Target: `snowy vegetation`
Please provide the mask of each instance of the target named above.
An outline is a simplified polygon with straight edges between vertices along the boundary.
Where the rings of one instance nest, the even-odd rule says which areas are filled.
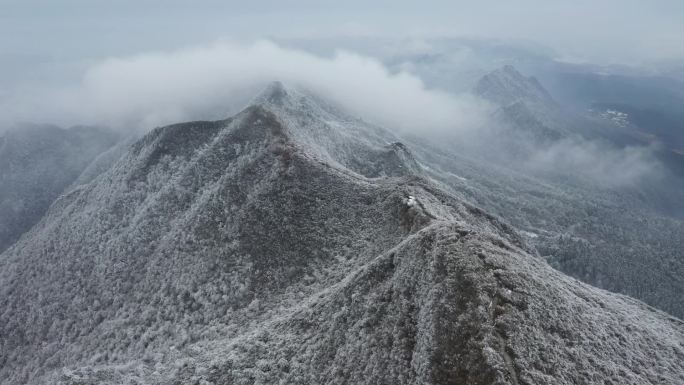
[[[394,134],[350,117],[310,95],[274,84],[241,113],[224,121],[184,123],[155,129],[119,155],[111,155],[52,205],[43,219],[0,257],[0,384],[335,384],[352,383],[437,384],[452,383],[495,384],[553,383],[676,384],[684,382],[684,323],[639,301],[589,286],[552,269],[529,243],[563,245],[566,238],[553,238],[573,224],[575,218],[549,220],[562,212],[575,213],[575,198],[564,200],[557,189],[536,190],[542,182],[528,185],[479,168],[442,150],[419,142],[403,145]],[[511,214],[506,220],[539,237],[527,240],[512,227],[466,201],[500,214]],[[554,251],[554,263],[565,264],[563,254]],[[569,202],[565,212],[553,207],[559,202]],[[587,223],[585,233],[602,225]]]
[[[675,214],[684,199],[684,184],[679,176],[662,168],[653,159],[632,157],[612,144],[624,139],[584,118],[575,116],[560,108],[536,81],[525,78],[510,66],[483,77],[476,90],[484,95],[505,95],[494,99],[504,103],[501,118],[510,123],[512,132],[495,133],[499,139],[476,145],[421,136],[410,141],[410,146],[421,163],[427,166],[430,177],[440,181],[454,194],[504,219],[520,230],[532,235],[527,238],[552,266],[574,277],[598,287],[632,296],[679,317],[684,317],[684,261],[684,221]],[[582,158],[581,162],[552,162],[568,154]],[[520,111],[526,111],[525,120],[506,109],[513,105]],[[639,176],[625,177],[641,166],[644,172]],[[529,156],[536,153],[546,154],[541,156]]]

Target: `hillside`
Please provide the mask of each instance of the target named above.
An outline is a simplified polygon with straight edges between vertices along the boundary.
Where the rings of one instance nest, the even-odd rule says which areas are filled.
[[[513,67],[505,67],[482,78],[480,88],[486,87],[490,96],[501,92],[515,109],[500,105],[496,117],[508,129],[474,150],[456,140],[419,138],[408,143],[421,163],[430,167],[429,175],[445,184],[451,192],[514,225],[552,266],[567,274],[595,286],[637,298],[681,318],[684,314],[684,261],[681,257],[684,246],[684,223],[680,214],[684,207],[684,182],[669,170],[668,162],[660,162],[657,150],[638,147],[623,148],[623,136],[615,134],[616,127],[608,128],[541,97],[547,92],[534,93],[540,84],[521,75]],[[605,182],[628,174],[639,165],[648,165],[647,173],[626,183],[614,185]],[[628,153],[641,150],[642,161],[630,164]],[[611,165],[596,177],[591,174],[607,164]],[[525,113],[510,115],[513,110]],[[559,135],[544,135],[551,131]],[[559,126],[563,130],[550,130]]]
[[[244,111],[224,121],[185,123],[159,128],[146,135],[103,173],[58,199],[37,225],[0,257],[0,384],[41,383],[86,384],[138,383],[143,384],[276,384],[411,383],[440,384],[609,383],[632,384],[676,384],[684,381],[684,323],[633,299],[599,290],[556,272],[510,226],[445,192],[391,133],[348,116],[313,96],[274,83]]]

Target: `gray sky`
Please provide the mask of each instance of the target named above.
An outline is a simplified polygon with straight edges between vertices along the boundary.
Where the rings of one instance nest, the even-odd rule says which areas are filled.
[[[325,1],[190,1],[172,0],[160,1],[138,0],[101,1],[91,0],[0,0],[0,53],[4,55],[24,55],[54,59],[97,58],[102,56],[128,54],[151,50],[163,50],[212,41],[218,38],[291,37],[322,37],[340,35],[424,36],[445,35],[460,35],[532,40],[551,46],[567,58],[612,63],[628,63],[684,57],[684,2],[680,0],[585,0],[563,1],[558,0],[474,1]]]
[[[28,120],[70,125],[92,123],[144,128],[194,117],[207,117],[210,110],[222,115],[228,96],[264,80],[282,80],[323,90],[360,112],[397,111],[396,104],[412,116],[418,114],[414,107],[430,106],[431,125],[440,126],[445,121],[457,121],[462,125],[474,125],[471,120],[456,119],[452,111],[473,110],[473,103],[463,97],[424,91],[420,80],[403,73],[397,76],[372,59],[373,48],[360,56],[314,57],[298,51],[256,42],[264,38],[279,42],[289,38],[320,39],[333,43],[339,37],[417,38],[442,37],[467,37],[521,40],[550,47],[559,59],[606,64],[650,65],[655,62],[684,63],[684,1],[589,0],[425,1],[240,1],[60,0],[0,0],[0,126]],[[357,106],[359,87],[376,97]],[[398,40],[400,49],[414,50],[404,40]],[[393,116],[389,123],[410,120],[405,116]],[[388,105],[373,104],[372,100],[385,99]],[[411,100],[396,98],[401,94],[413,95]],[[251,84],[246,84],[244,73],[250,73]]]
[[[465,139],[490,127],[491,105],[465,92],[445,91],[426,87],[423,80],[410,71],[392,70],[376,57],[381,55],[371,42],[392,39],[399,54],[429,50],[432,37],[459,37],[493,39],[548,47],[560,60],[610,64],[651,66],[660,61],[684,64],[684,1],[589,0],[443,1],[423,2],[393,1],[244,1],[54,0],[0,0],[0,132],[18,121],[46,122],[60,125],[93,124],[143,132],[156,126],[194,119],[215,119],[225,117],[240,108],[268,81],[277,80],[313,91],[368,121],[415,134],[446,133]],[[626,164],[636,173],[626,178],[627,182],[653,170],[648,158],[642,151],[607,153],[605,149],[569,143],[539,154],[539,163],[597,170],[599,180],[615,174],[614,170]],[[321,56],[282,44],[299,39],[319,39],[325,44],[336,44],[346,37],[371,44],[362,52],[341,52]],[[469,48],[449,54],[449,60],[442,63],[448,71],[469,61]]]

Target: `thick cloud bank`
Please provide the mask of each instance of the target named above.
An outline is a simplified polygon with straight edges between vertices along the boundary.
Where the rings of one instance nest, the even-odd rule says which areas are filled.
[[[191,120],[224,118],[233,114],[243,107],[270,81],[279,80],[291,86],[305,88],[341,106],[349,112],[369,121],[398,131],[441,138],[455,139],[476,151],[496,151],[491,146],[473,147],[474,143],[489,143],[498,142],[490,104],[470,94],[455,94],[426,88],[421,79],[405,72],[392,72],[375,59],[349,52],[339,51],[332,57],[324,57],[301,51],[283,48],[269,41],[261,41],[253,44],[220,43],[170,52],[146,53],[128,57],[112,58],[95,63],[86,70],[79,82],[69,86],[33,88],[0,99],[0,130],[15,121],[47,122],[66,126],[78,124],[108,126],[130,132],[144,132],[156,126]],[[648,149],[607,149],[590,142],[562,141],[549,148],[530,148],[527,165],[542,172],[579,173],[601,184],[614,185],[629,184],[655,174],[658,167]]]
[[[155,126],[191,119],[211,119],[224,117],[241,107],[269,81],[279,80],[289,85],[303,87],[341,105],[350,112],[371,121],[397,129],[464,130],[481,125],[487,109],[484,103],[469,96],[458,96],[426,89],[421,80],[406,73],[391,73],[376,60],[347,52],[339,52],[332,58],[324,58],[300,51],[284,49],[266,40],[249,45],[223,43],[171,52],[147,53],[125,58],[113,58],[97,63],[88,69],[79,84],[57,89],[32,90],[4,102],[2,107],[4,119],[42,121],[64,124],[100,124],[127,129],[146,130]]]

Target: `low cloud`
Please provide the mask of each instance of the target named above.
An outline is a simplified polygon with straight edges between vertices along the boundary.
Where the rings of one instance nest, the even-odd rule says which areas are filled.
[[[143,132],[157,126],[197,119],[221,119],[238,112],[270,81],[279,80],[291,86],[305,88],[341,106],[349,112],[366,120],[400,132],[439,138],[456,138],[464,147],[491,153],[493,143],[507,147],[511,144],[500,138],[492,116],[493,108],[486,102],[467,93],[457,94],[427,88],[420,78],[403,71],[391,71],[376,59],[346,51],[339,51],[331,57],[324,57],[294,49],[284,48],[270,41],[260,41],[252,44],[221,43],[168,52],[156,52],[103,60],[89,67],[78,82],[69,86],[34,88],[0,98],[0,127],[17,120],[63,125],[103,125],[126,131]],[[648,148],[612,149],[590,141],[566,140],[540,149],[531,144],[524,166],[535,171],[577,175],[608,186],[620,186],[641,181],[645,178],[658,174],[661,167]]]
[[[662,164],[655,158],[652,147],[628,147],[620,149],[597,142],[577,139],[571,140],[561,140],[548,147],[535,150],[527,160],[526,166],[537,171],[576,176],[589,180],[597,185],[605,187],[620,187],[632,185],[659,178],[663,175],[664,171]]]
[[[331,58],[324,58],[300,51],[283,48],[267,40],[248,45],[222,43],[170,52],[147,53],[128,57],[108,59],[90,66],[78,84],[51,89],[28,90],[2,102],[1,106],[3,119],[49,122],[63,125],[84,124],[98,124],[125,129],[146,130],[155,126],[193,119],[219,119],[236,112],[268,82],[278,80],[293,86],[306,88],[341,105],[350,112],[372,122],[400,130],[445,130],[456,132],[473,129],[484,124],[488,115],[488,105],[472,96],[451,94],[427,89],[419,78],[403,72],[391,73],[377,60],[341,50]]]

